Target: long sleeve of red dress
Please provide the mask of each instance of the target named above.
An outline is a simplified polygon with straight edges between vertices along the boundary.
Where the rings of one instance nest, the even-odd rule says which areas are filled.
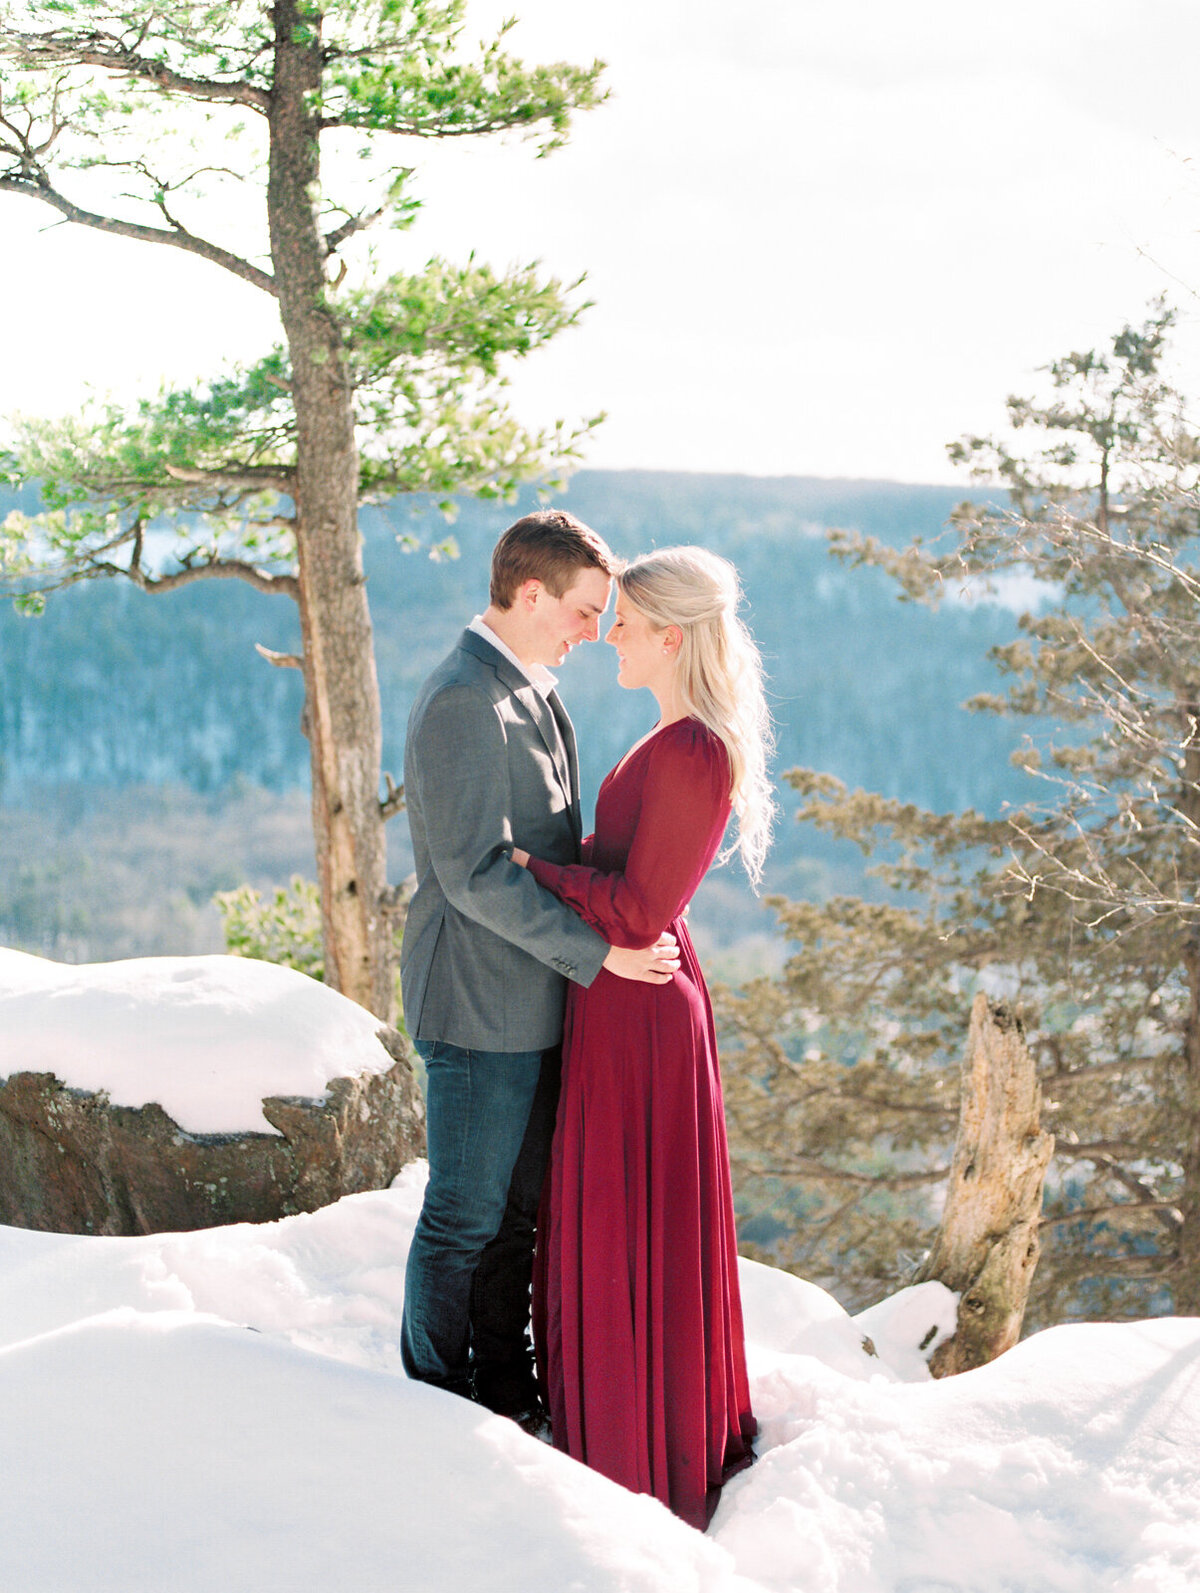
[[[602,866],[558,865],[531,858],[529,867],[536,880],[570,906],[611,944],[622,947],[649,947],[690,901],[720,845],[730,811],[728,757],[720,740],[696,721],[687,718],[665,727],[631,756],[645,755],[649,762],[627,855],[620,870],[605,871]],[[592,851],[598,865],[605,860]]]

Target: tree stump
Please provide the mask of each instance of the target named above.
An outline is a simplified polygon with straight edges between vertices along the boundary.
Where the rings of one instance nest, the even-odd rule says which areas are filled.
[[[1045,1172],[1054,1150],[1054,1137],[1040,1128],[1041,1090],[1019,1017],[1002,1004],[992,1003],[981,993],[974,998],[962,1073],[960,1123],[941,1229],[918,1279],[937,1280],[959,1295],[956,1332],[936,1350],[929,1363],[934,1376],[947,1376],[985,1364],[1017,1342],[1040,1247],[1038,1232]]]

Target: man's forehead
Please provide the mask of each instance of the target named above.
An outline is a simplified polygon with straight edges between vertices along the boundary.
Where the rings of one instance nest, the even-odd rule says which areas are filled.
[[[580,573],[563,594],[562,601],[571,603],[576,606],[593,608],[598,612],[603,612],[608,603],[611,592],[612,583],[611,578],[599,569],[587,568]]]

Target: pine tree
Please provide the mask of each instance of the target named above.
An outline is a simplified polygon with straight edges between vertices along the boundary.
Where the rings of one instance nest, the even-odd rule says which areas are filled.
[[[0,580],[32,611],[53,591],[77,581],[116,575],[158,594],[197,579],[234,578],[294,600],[300,610],[302,654],[270,659],[303,670],[327,981],[383,1016],[390,1010],[393,895],[386,886],[384,824],[403,804],[391,780],[381,795],[380,707],[356,513],[361,502],[402,492],[509,494],[519,482],[552,473],[574,457],[581,430],[526,431],[505,409],[501,361],[527,355],[576,318],[569,290],[530,267],[499,274],[480,264],[432,260],[419,272],[387,272],[346,247],[368,228],[410,227],[417,211],[408,142],[527,130],[545,152],[563,140],[573,112],[597,103],[599,65],[526,68],[506,52],[503,34],[472,57],[462,46],[463,0],[170,0],[150,8],[105,0],[5,5],[0,15],[0,191],[38,200],[67,221],[139,243],[187,251],[236,276],[263,294],[263,345],[198,388],[170,390],[130,408],[102,401],[62,420],[21,426],[8,476],[40,480],[49,512],[32,522],[11,516],[0,544]],[[150,556],[166,516],[179,534],[172,559]]]
[[[951,1144],[955,1081],[972,993],[982,987],[1020,1006],[1040,1070],[1048,1126],[1057,1135],[1031,1319],[1200,1311],[1200,641],[1200,440],[1163,372],[1171,313],[1160,305],[1142,327],[1125,327],[1108,350],[1074,353],[1050,366],[1043,399],[1010,399],[1006,439],[964,438],[950,452],[980,480],[1002,485],[1008,502],[962,505],[941,543],[896,550],[850,534],[833,538],[840,557],[889,570],[905,599],[933,603],[1004,574],[1035,578],[1041,601],[1021,618],[1019,639],[992,652],[1009,689],[971,701],[971,709],[1023,716],[1030,731],[1019,761],[1039,778],[1046,799],[998,817],[928,813],[804,770],[791,773],[805,819],[874,853],[882,899],[777,904],[793,953],[782,979],[727,998],[727,1020],[741,1049],[730,1094],[738,1152],[754,1205],[768,1193],[798,1218],[789,1259],[864,1295],[899,1281],[931,1237]]]

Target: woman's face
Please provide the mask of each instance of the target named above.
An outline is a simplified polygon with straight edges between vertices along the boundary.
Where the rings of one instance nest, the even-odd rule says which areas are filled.
[[[614,622],[605,639],[614,646],[619,660],[618,683],[627,690],[647,687],[652,689],[668,680],[674,664],[674,656],[669,647],[670,627],[661,631],[654,628],[649,619],[634,606],[618,588]]]

